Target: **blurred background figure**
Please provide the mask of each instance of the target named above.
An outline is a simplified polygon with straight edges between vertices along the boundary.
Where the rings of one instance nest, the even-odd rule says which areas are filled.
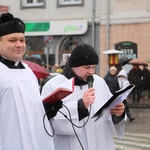
[[[52,68],[50,65],[46,65],[44,66],[47,71],[50,72],[51,72]]]
[[[112,94],[113,94],[118,90],[120,89],[119,86],[117,75],[117,68],[114,66],[110,67],[110,68],[108,72],[104,78],[104,79],[106,82]]]
[[[60,63],[60,68],[63,69],[64,69],[66,62],[67,61],[64,61]]]
[[[142,81],[143,83],[142,79],[143,80],[142,76],[142,72],[140,68],[139,69],[139,65],[134,64],[133,63],[132,68],[129,72],[128,77],[128,81],[129,79],[130,84],[134,84],[135,86],[135,87],[132,92],[131,95],[132,93],[132,97],[133,103],[139,103],[140,101],[140,99],[141,95],[140,95],[142,87]]]
[[[56,72],[56,70],[60,67],[58,66],[60,65],[56,64],[52,66],[51,72]]]
[[[123,69],[119,72],[118,77],[118,81],[120,89],[124,88],[130,84],[127,78],[127,74],[125,70]],[[125,106],[125,111],[127,115],[127,116],[129,119],[129,121],[133,121],[135,118],[132,117],[130,110],[128,106],[128,104],[126,98],[123,102]]]
[[[142,87],[142,91],[146,91],[150,92],[150,72],[147,67],[148,66],[143,66],[142,73],[143,81],[142,79],[143,82]]]

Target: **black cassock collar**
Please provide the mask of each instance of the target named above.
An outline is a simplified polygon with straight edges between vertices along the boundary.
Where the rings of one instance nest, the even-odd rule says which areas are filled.
[[[0,62],[1,62],[9,68],[14,69],[25,69],[25,68],[21,62],[16,62],[9,60],[8,59],[3,57],[3,56],[0,55]]]

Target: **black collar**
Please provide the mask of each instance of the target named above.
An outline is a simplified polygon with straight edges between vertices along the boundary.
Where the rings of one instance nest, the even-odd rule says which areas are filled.
[[[5,58],[0,55],[0,62],[1,62],[9,68],[14,69],[24,69],[25,68],[21,62],[16,63],[16,62],[9,60]]]

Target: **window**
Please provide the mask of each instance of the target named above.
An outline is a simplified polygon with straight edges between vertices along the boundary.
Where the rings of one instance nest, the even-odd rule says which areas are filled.
[[[33,6],[39,7],[37,6],[41,7],[39,6],[44,6],[44,0],[22,0],[22,6],[25,7],[35,7]]]
[[[83,43],[81,38],[79,37],[81,36],[66,36],[63,40],[61,44],[60,43],[59,58],[59,64],[64,63],[62,62],[66,62],[67,59],[70,55],[73,49],[78,45],[82,43]]]
[[[83,0],[58,0],[60,6],[61,5],[78,5],[82,4]]]

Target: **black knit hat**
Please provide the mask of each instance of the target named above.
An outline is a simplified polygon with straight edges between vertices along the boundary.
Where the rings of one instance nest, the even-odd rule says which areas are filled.
[[[24,33],[25,31],[25,25],[22,20],[21,20],[18,18],[14,18],[12,14],[8,13],[4,14],[2,14],[0,18],[0,36],[2,36],[13,33]]]
[[[79,45],[74,48],[69,59],[69,63],[70,67],[76,67],[86,65],[97,65],[99,61],[99,59],[98,55],[92,46],[89,45],[85,43],[83,43]]]

